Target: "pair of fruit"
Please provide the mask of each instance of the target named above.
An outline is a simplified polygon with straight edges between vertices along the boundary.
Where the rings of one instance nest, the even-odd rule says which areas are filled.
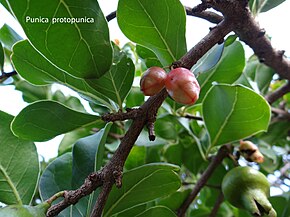
[[[143,75],[140,82],[141,91],[142,91],[144,95],[149,96],[155,95],[159,92],[165,87],[169,95],[177,102],[182,104],[191,105],[195,103],[199,97],[200,87],[193,73],[189,70],[185,68],[177,68],[172,70],[167,74],[162,68],[158,67],[152,67],[147,69]]]
[[[244,167],[237,167],[229,171],[224,178],[222,182],[222,189],[225,199],[229,201],[232,205],[238,208],[244,209],[250,212],[254,216],[261,216],[276,217],[277,215],[271,204],[268,199],[270,192],[270,185],[266,177],[260,172],[250,167],[246,166]]]

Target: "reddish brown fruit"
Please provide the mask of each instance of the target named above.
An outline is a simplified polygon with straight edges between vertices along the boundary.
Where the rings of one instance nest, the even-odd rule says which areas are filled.
[[[176,68],[169,72],[165,81],[165,86],[170,96],[177,102],[182,104],[191,105],[195,103],[198,99],[200,91],[200,87],[193,73],[189,70],[185,68]]]
[[[162,68],[158,67],[151,67],[147,69],[142,76],[140,82],[140,87],[143,94],[147,96],[151,96],[156,94],[161,91],[164,87],[164,83],[167,75],[165,71]]]

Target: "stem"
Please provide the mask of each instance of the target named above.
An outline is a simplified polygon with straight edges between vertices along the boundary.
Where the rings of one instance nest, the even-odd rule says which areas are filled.
[[[222,192],[219,193],[221,194],[219,194],[215,204],[209,216],[210,217],[216,217],[219,209],[224,200],[224,196]]]
[[[190,194],[181,206],[177,211],[177,213],[178,217],[183,217],[185,214],[190,205],[194,200],[200,191],[206,184],[209,179],[217,167],[222,163],[223,159],[227,157],[232,151],[232,147],[229,145],[223,145],[219,150],[217,154],[213,159],[207,168],[198,181]]]

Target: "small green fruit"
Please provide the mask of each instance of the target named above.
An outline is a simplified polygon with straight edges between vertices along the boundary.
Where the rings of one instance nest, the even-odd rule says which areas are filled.
[[[270,191],[270,185],[266,177],[260,172],[250,167],[236,167],[228,172],[224,178],[222,184],[222,190],[226,200],[227,200],[234,206],[238,208],[244,209],[250,212],[254,216],[261,216],[276,217],[276,213],[268,199]]]
[[[45,217],[47,211],[50,206],[50,204],[46,202],[45,202],[36,206],[18,205],[10,205],[0,209],[0,217]]]

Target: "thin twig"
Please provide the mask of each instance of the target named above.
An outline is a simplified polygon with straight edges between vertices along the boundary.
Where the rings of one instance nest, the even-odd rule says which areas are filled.
[[[227,157],[232,151],[232,147],[229,145],[223,145],[219,150],[217,154],[213,159],[209,165],[196,184],[193,189],[189,196],[187,198],[177,211],[177,213],[178,217],[183,217],[185,214],[187,210],[190,205],[194,200],[200,191],[205,185],[217,167],[222,163],[223,159]]]
[[[205,11],[197,12],[198,11],[193,12],[192,8],[186,6],[185,9],[186,9],[186,13],[188,16],[192,16],[196,17],[201,18],[208,21],[212,23],[218,24],[219,23],[223,20],[223,17],[213,12],[209,11]]]
[[[281,120],[282,119],[290,121],[290,113],[284,110],[278,108],[272,107],[271,106],[271,111],[276,114],[277,114],[279,119]]]
[[[184,117],[189,119],[203,121],[203,118],[201,117],[188,114],[187,113]]]
[[[2,72],[2,74],[0,76],[0,82],[2,79],[6,79],[15,75],[17,75],[17,72],[15,71],[13,71],[8,73]]]
[[[290,92],[290,82],[288,81],[287,83],[274,91],[266,95],[265,98],[269,103],[270,104],[272,104],[280,98],[284,96],[286,94]]]
[[[224,196],[221,190],[220,193],[221,194],[219,194],[214,206],[209,216],[210,217],[216,217],[219,209],[224,200]]]

